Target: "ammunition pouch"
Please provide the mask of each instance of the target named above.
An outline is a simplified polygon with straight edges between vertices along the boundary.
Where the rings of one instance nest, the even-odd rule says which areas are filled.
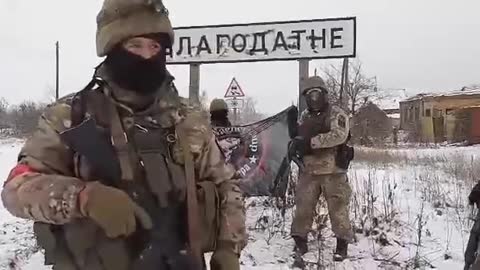
[[[346,170],[349,168],[350,163],[354,158],[354,148],[346,144],[342,144],[337,147],[336,157],[335,158],[336,166],[339,168]]]
[[[198,204],[200,213],[199,214],[199,219],[201,228],[202,236],[201,235],[202,243],[202,252],[212,252],[216,249],[218,232],[219,230],[220,201],[218,193],[216,186],[213,182],[207,181],[197,183]]]
[[[81,270],[85,269],[94,270],[128,270],[131,262],[130,254],[127,248],[125,240],[119,239],[110,239],[99,232],[100,228],[87,219],[79,219],[78,221],[60,226],[36,222],[34,225],[34,232],[36,236],[38,245],[45,249],[45,265],[54,265],[54,269],[65,270]]]

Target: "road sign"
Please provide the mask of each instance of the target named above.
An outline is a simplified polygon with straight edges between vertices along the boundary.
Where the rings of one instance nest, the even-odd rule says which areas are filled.
[[[243,99],[239,99],[233,98],[235,99],[226,99],[227,104],[230,109],[239,109],[243,108],[244,102],[244,100]]]
[[[224,96],[226,98],[238,98],[246,96],[235,78],[233,78]]]
[[[232,63],[239,62],[271,61],[309,59],[343,58],[356,56],[356,17],[334,18],[307,20],[251,23],[243,24],[197,26],[174,28],[175,40],[172,50],[168,52],[167,63],[172,64]]]

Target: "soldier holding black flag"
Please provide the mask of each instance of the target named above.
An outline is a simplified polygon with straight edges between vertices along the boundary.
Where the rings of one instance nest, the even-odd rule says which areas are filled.
[[[346,173],[350,162],[353,158],[353,149],[346,144],[350,136],[349,129],[349,119],[347,114],[342,108],[330,104],[328,100],[328,90],[323,80],[317,76],[306,79],[303,95],[306,100],[307,108],[302,114],[299,121],[297,134],[291,143],[292,147],[303,159],[305,169],[300,173],[296,189],[296,209],[291,229],[291,234],[295,241],[296,255],[303,255],[308,251],[307,240],[308,233],[311,229],[315,210],[319,197],[323,193],[327,202],[332,228],[337,238],[337,244],[334,257],[335,260],[343,260],[347,255],[348,244],[353,238],[349,215],[349,203],[351,192]]]

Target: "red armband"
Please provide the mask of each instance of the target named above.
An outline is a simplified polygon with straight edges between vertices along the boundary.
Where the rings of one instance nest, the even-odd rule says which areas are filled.
[[[11,170],[8,176],[6,182],[5,180],[4,185],[14,178],[20,175],[30,172],[35,172],[35,170],[29,166],[24,164],[18,164]]]

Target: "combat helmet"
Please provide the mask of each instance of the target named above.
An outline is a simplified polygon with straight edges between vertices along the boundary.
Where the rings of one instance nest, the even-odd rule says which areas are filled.
[[[314,76],[307,78],[304,83],[304,87],[301,94],[306,95],[309,90],[318,88],[323,90],[326,93],[328,93],[327,87],[324,81],[321,77],[317,76]]]
[[[170,46],[173,44],[174,34],[172,26],[168,15],[168,11],[161,0],[104,0],[103,6],[97,16],[96,48],[98,57],[106,56],[118,43],[131,37],[155,33],[166,33],[170,38]]]
[[[214,99],[210,104],[210,112],[216,111],[227,110],[228,110],[228,106],[226,102],[222,99]]]

